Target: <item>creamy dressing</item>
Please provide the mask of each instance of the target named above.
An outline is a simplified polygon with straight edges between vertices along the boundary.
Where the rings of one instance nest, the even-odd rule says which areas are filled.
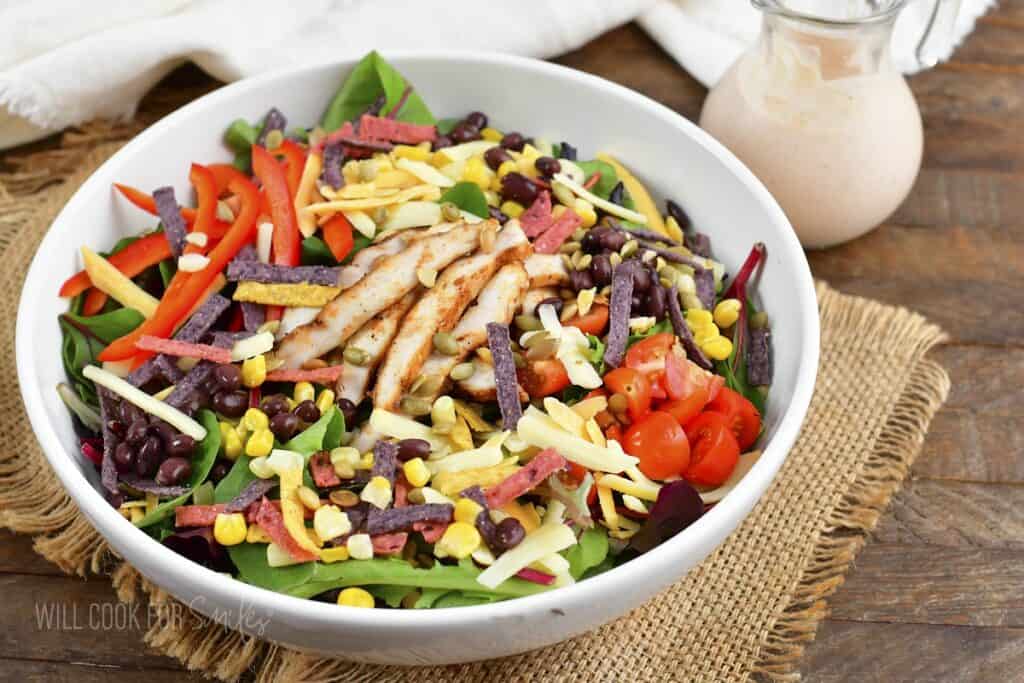
[[[860,37],[826,35],[785,24],[768,29],[759,46],[738,60],[707,97],[699,123],[747,164],[779,202],[806,248],[824,248],[863,235],[890,215],[908,195],[921,163],[923,134],[919,111],[904,78],[892,68],[885,43]]]

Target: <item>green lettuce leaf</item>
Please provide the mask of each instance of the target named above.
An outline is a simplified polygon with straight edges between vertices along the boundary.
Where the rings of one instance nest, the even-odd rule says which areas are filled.
[[[587,571],[601,564],[607,558],[609,550],[608,538],[604,528],[596,526],[584,531],[581,535],[576,545],[572,546],[564,553],[570,565],[570,574],[575,580],[580,580]]]
[[[386,101],[383,111],[388,112],[397,104],[408,84],[404,77],[396,70],[376,51],[372,51],[356,64],[329,104],[321,122],[322,127],[328,131],[336,130],[347,121],[354,120],[366,111],[381,93],[385,93]],[[434,125],[436,120],[423,100],[414,89],[397,116],[397,120],[424,125]]]
[[[451,202],[461,209],[482,218],[489,218],[489,211],[487,201],[483,192],[477,184],[463,180],[449,189],[441,196],[439,203]]]

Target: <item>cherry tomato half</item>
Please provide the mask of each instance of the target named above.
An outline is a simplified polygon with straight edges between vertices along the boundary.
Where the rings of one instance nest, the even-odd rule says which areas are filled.
[[[531,398],[545,397],[560,392],[571,384],[568,375],[562,362],[556,359],[547,359],[545,360],[535,360],[528,363],[526,367],[518,370],[518,379],[523,388]]]
[[[719,392],[706,406],[706,411],[724,415],[743,452],[753,445],[759,435],[761,427],[760,415],[755,406],[746,398],[734,390],[724,387]]]
[[[675,342],[675,334],[666,332],[655,334],[632,345],[627,351],[623,363],[625,367],[634,369],[646,374],[663,371],[665,367],[665,359]]]
[[[694,387],[692,391],[686,397],[667,402],[658,407],[659,409],[670,414],[678,421],[681,426],[685,425],[703,411],[708,398],[708,391],[703,387]]]
[[[685,433],[676,420],[670,414],[655,410],[640,421],[634,423],[626,430],[622,445],[626,452],[640,459],[638,467],[647,476],[653,479],[664,479],[671,476],[680,475],[686,471],[690,462],[690,447]]]
[[[693,483],[708,486],[718,486],[725,482],[734,470],[739,458],[740,448],[725,417],[718,413],[704,412],[692,420],[685,427],[690,446],[690,461],[683,475],[685,479]]]
[[[594,304],[586,315],[573,317],[564,322],[562,326],[571,326],[576,327],[586,334],[601,335],[604,331],[608,323],[609,317],[609,310],[608,306],[601,304]]]
[[[626,367],[620,367],[606,374],[604,378],[605,386],[614,393],[624,394],[628,400],[628,412],[632,421],[637,421],[649,412],[651,403],[651,384],[644,374],[634,369]]]

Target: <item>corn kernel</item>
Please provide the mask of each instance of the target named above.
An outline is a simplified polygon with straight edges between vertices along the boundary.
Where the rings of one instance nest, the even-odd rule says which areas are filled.
[[[330,389],[323,389],[316,399],[315,404],[321,414],[325,414],[333,406],[335,399],[335,392]]]
[[[477,184],[483,190],[489,190],[493,173],[487,166],[481,157],[472,157],[465,164],[462,174],[462,180]]]
[[[455,402],[450,396],[442,395],[435,400],[431,409],[431,423],[433,428],[439,433],[443,433],[450,432],[456,421],[456,413]]]
[[[275,476],[275,472],[270,468],[266,457],[255,457],[250,460],[249,464],[249,468],[252,474],[261,479],[268,479]]]
[[[596,212],[593,205],[588,201],[579,197],[574,204],[574,211],[579,215],[582,220],[582,227],[588,229],[597,223],[597,218]]]
[[[448,526],[444,534],[435,545],[435,554],[439,557],[453,557],[460,560],[470,556],[481,545],[481,537],[475,526],[462,522],[454,522]]]
[[[373,548],[371,539],[369,535],[364,533],[350,535],[346,542],[346,547],[352,559],[371,559],[373,556]]]
[[[516,202],[510,200],[502,203],[500,207],[501,211],[511,218],[518,218],[526,210],[522,205]]]
[[[346,465],[352,469],[361,461],[361,455],[358,449],[351,447],[338,447],[330,450],[330,460],[333,466],[337,467],[341,465]]]
[[[732,342],[726,337],[720,336],[715,339],[701,346],[701,350],[711,359],[720,361],[725,360],[731,355],[733,348]]]
[[[261,429],[267,429],[269,425],[269,418],[263,411],[257,408],[248,408],[242,419],[242,423],[248,432],[255,432]]]
[[[343,590],[338,594],[337,605],[342,606],[365,608],[373,608],[375,603],[372,595],[364,589],[356,587],[351,587]]]
[[[223,441],[223,448],[225,457],[231,461],[236,461],[243,451],[243,442],[242,438],[235,429],[232,428],[225,433]]]
[[[356,465],[356,469],[372,469],[374,461],[374,456],[372,452],[364,453],[359,461]]]
[[[274,450],[267,459],[267,465],[272,472],[279,476],[285,473],[297,470],[301,471],[305,464],[303,456],[294,452],[283,450]]]
[[[265,381],[267,372],[266,365],[266,360],[263,355],[259,355],[244,361],[242,365],[242,381],[245,386],[251,388],[259,386]]]
[[[297,489],[297,495],[300,503],[310,510],[315,511],[321,508],[321,503],[319,495],[310,487],[303,485]]]
[[[133,524],[138,522],[145,517],[145,513],[143,509],[138,507],[130,508],[130,517]]]
[[[517,171],[521,174],[529,178],[537,178],[539,174],[535,166],[534,160],[525,157],[521,157],[516,161]]]
[[[410,485],[414,487],[421,487],[426,485],[429,481],[431,474],[424,462],[421,458],[414,458],[403,464],[403,472]]]
[[[221,513],[216,516],[214,526],[214,537],[217,542],[224,546],[231,546],[239,544],[245,541],[247,536],[247,527],[243,513],[235,513],[227,514]]]
[[[234,426],[230,423],[226,421],[220,421],[218,424],[221,437],[222,444],[226,441],[228,433],[234,430]]]
[[[484,509],[478,503],[471,499],[463,497],[459,499],[456,503],[454,511],[454,521],[461,522],[466,524],[475,525],[478,514]]]
[[[480,132],[482,139],[491,142],[500,142],[504,136],[502,132],[492,127],[485,127]]]
[[[386,509],[392,500],[392,490],[390,482],[382,476],[373,476],[363,489],[360,495],[360,499],[373,505],[380,509]]]
[[[316,510],[314,514],[313,526],[320,539],[328,540],[351,532],[352,526],[348,515],[335,505],[325,505]]]
[[[690,325],[692,330],[693,326],[705,325],[713,322],[713,314],[709,311],[698,309],[690,309],[685,312],[686,320]]]
[[[395,158],[404,158],[416,161],[428,161],[432,155],[430,150],[416,146],[398,145],[391,151]]]
[[[320,561],[324,563],[332,563],[349,559],[350,555],[348,549],[343,546],[338,547],[326,548],[321,551]]]
[[[302,381],[295,384],[293,392],[293,397],[297,404],[307,400],[314,400],[315,396],[315,390],[312,384],[309,382]]]
[[[250,457],[263,457],[269,455],[273,448],[274,440],[274,436],[270,430],[265,428],[254,431],[247,441],[245,448],[245,453]]]
[[[706,344],[721,336],[719,330],[713,323],[709,325],[703,325],[694,330],[693,333],[695,343],[699,346]]]
[[[272,542],[267,545],[266,557],[269,567],[284,567],[301,563],[298,560],[294,559],[290,553],[284,548]]]
[[[497,170],[497,174],[498,178],[502,178],[506,175],[513,172],[517,172],[518,168],[515,161],[508,160],[500,164]]]
[[[537,148],[530,144],[525,144],[521,153],[523,158],[533,161],[542,156],[540,152]]]
[[[739,299],[731,298],[722,301],[718,303],[714,310],[713,316],[714,320],[718,327],[724,329],[732,326],[738,319],[741,305]]]

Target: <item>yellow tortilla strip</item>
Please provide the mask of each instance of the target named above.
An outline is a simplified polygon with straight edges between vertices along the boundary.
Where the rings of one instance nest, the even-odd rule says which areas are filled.
[[[655,231],[682,242],[683,238],[682,234],[672,234],[663,220],[650,194],[640,181],[626,168],[619,162],[608,154],[598,153],[597,158],[610,164],[615,170],[619,178],[635,204],[636,210],[641,213],[647,218],[648,226]]]
[[[376,197],[360,199],[344,199],[312,204],[304,208],[302,212],[308,212],[316,215],[341,211],[372,209],[416,199],[421,199],[433,201],[440,198],[440,191],[436,186],[422,184],[385,197]]]
[[[249,281],[239,283],[233,296],[234,300],[270,305],[289,306],[301,306],[316,307],[323,306],[337,297],[341,290],[337,287],[300,283],[296,284],[268,284]]]

